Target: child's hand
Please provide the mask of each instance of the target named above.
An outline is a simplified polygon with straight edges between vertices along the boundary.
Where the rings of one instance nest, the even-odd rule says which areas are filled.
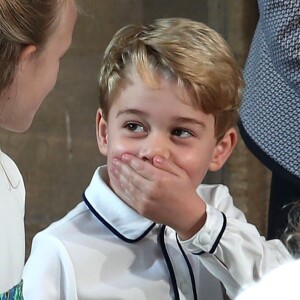
[[[114,159],[112,167],[110,169],[110,182],[113,189],[120,198],[140,214],[158,223],[166,224],[176,230],[180,238],[184,240],[193,236],[204,224],[206,219],[205,204],[196,192],[192,183],[186,172],[170,161],[158,156],[153,158],[153,164],[128,154],[124,154],[121,159]]]

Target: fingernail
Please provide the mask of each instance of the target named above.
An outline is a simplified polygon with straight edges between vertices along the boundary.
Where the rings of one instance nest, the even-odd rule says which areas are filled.
[[[122,160],[122,161],[126,162],[129,161],[129,156],[127,154],[123,154],[121,158]]]
[[[162,164],[163,160],[162,157],[158,156],[155,156],[154,159],[155,163],[158,164]]]

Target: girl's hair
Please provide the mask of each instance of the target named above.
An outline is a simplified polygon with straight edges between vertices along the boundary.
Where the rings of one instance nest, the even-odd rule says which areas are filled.
[[[283,242],[286,246],[289,252],[296,258],[300,258],[300,202],[296,202],[294,203],[293,203],[289,211],[288,216],[288,224],[282,236],[282,240]]]
[[[65,6],[71,3],[75,4],[75,0],[0,0],[0,67],[1,71],[0,76],[0,95],[9,87],[13,80],[16,68],[17,68],[22,50],[28,45],[32,45],[36,46],[38,50],[42,50],[49,38],[56,28],[60,21],[62,12]]]
[[[193,101],[193,105],[208,114],[214,114],[216,121],[215,137],[220,140],[228,129],[236,125],[238,112],[243,84],[242,72],[225,40],[215,31],[202,23],[182,18],[172,18],[168,19],[158,19],[152,24],[146,26],[130,25],[119,30],[113,37],[105,52],[99,80],[100,96],[100,105],[102,109],[104,118],[107,118],[109,110],[116,96],[128,81],[130,75],[138,75],[145,83],[154,88],[158,86],[158,79],[156,75],[162,76],[185,88]]]

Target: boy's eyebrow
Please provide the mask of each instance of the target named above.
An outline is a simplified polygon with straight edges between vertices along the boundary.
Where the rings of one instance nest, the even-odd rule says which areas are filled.
[[[206,126],[204,122],[200,121],[197,120],[193,118],[183,117],[176,117],[175,116],[174,121],[182,123],[190,123],[201,126],[201,127],[205,128]],[[149,115],[145,112],[141,111],[137,109],[127,108],[123,109],[122,108],[119,112],[118,110],[117,117],[118,117],[123,114],[133,114],[145,116]]]
[[[205,123],[201,121],[199,121],[193,118],[183,117],[178,117],[177,119],[176,117],[176,121],[183,123],[191,123],[197,125],[198,125],[204,128],[205,127],[206,127]]]
[[[148,114],[144,112],[137,109],[127,108],[126,108],[124,109],[119,110],[116,117],[118,117],[123,114],[134,114],[146,116]]]

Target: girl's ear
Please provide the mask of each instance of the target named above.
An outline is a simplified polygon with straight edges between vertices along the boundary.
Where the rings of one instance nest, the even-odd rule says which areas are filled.
[[[31,62],[32,58],[32,56],[36,53],[37,49],[36,46],[32,45],[28,45],[22,50],[19,63],[19,67],[20,71],[23,71],[26,66]]]
[[[107,156],[108,140],[107,122],[103,117],[102,111],[100,108],[97,110],[96,117],[96,132],[98,147],[100,151],[101,154]]]
[[[209,166],[209,170],[212,171],[217,171],[222,168],[222,167],[225,163],[231,154],[233,150],[237,143],[237,133],[235,129],[234,128],[230,128],[225,134],[223,138],[218,143],[215,147],[213,154],[212,159]]]

